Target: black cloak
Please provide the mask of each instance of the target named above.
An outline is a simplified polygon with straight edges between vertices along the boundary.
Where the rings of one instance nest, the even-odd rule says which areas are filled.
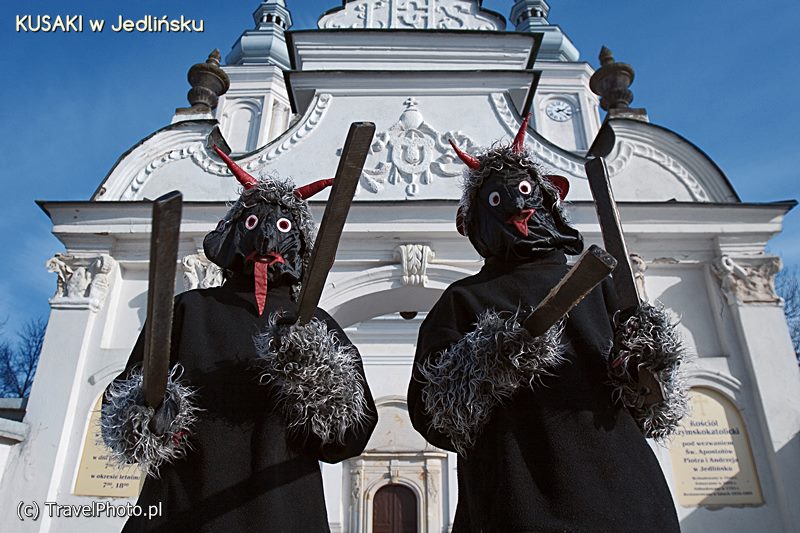
[[[241,532],[250,531],[301,533],[329,531],[319,461],[334,463],[361,454],[377,421],[375,406],[364,376],[361,360],[357,359],[357,378],[363,385],[366,406],[364,423],[349,428],[340,444],[326,443],[302,426],[290,428],[277,398],[279,393],[274,385],[260,383],[261,372],[253,338],[267,328],[270,315],[278,311],[294,312],[297,306],[291,299],[289,285],[270,286],[264,313],[259,317],[253,292],[254,279],[240,276],[228,280],[222,287],[189,291],[176,296],[173,329],[171,366],[179,363],[183,369],[181,383],[196,389],[195,399],[200,411],[188,440],[190,447],[185,457],[161,465],[157,477],[147,477],[137,504],[143,506],[162,503],[163,515],[153,518],[130,518],[123,531]],[[143,333],[139,338],[125,369],[115,382],[126,379],[143,359]],[[321,319],[345,346],[350,344],[343,331],[327,313],[317,308],[316,318]]]
[[[452,532],[606,533],[679,532],[679,526],[673,502],[658,461],[627,409],[612,401],[612,390],[608,382],[607,363],[614,336],[611,317],[616,308],[610,282],[597,287],[567,316],[561,341],[563,362],[520,387],[493,410],[468,452],[458,454],[458,482],[459,500]],[[453,452],[459,447],[446,434],[433,428],[432,415],[423,398],[428,382],[420,368],[458,345],[475,328],[480,314],[490,307],[512,314],[527,306],[535,307],[568,271],[564,253],[557,249],[516,263],[489,258],[479,273],[450,285],[421,325],[413,374],[408,393],[409,412],[414,426],[430,443]],[[478,389],[492,388],[491,375]],[[452,358],[464,354],[447,352]],[[481,407],[473,402],[471,410]],[[488,359],[500,356],[487,354]]]

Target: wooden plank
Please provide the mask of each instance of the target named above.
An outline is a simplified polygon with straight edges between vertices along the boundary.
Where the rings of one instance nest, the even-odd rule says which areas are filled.
[[[148,296],[143,369],[143,384],[146,402],[150,407],[157,408],[163,400],[167,382],[169,367],[173,312],[173,304],[182,208],[182,194],[178,191],[173,191],[156,199],[153,205],[152,218]]]
[[[545,298],[524,321],[523,326],[532,336],[538,336],[544,333],[573,308],[595,287],[612,272],[617,263],[612,256],[596,245],[593,245],[581,255],[575,264]]]
[[[305,272],[298,307],[298,322],[303,325],[312,319],[320,299],[328,273],[332,267],[345,221],[371,145],[376,126],[370,122],[359,122],[351,124],[342,152],[330,195],[324,212],[312,254],[310,268]]]
[[[608,253],[616,259],[617,265],[612,274],[619,302],[620,309],[627,309],[637,306],[640,302],[618,212],[609,179],[607,167],[605,161],[602,157],[596,157],[585,162],[585,166],[603,237],[604,245]]]

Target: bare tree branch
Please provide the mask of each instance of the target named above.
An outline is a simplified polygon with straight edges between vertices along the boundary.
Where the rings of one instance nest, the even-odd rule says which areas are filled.
[[[19,341],[16,346],[12,346],[6,339],[0,339],[0,396],[5,397],[27,397],[30,393],[43,342],[46,329],[46,322],[42,319],[34,319],[26,323],[18,334]]]
[[[795,355],[800,359],[800,281],[797,266],[790,268],[785,268],[779,272],[775,279],[775,287],[778,294],[784,301],[784,314],[786,318],[795,352]]]

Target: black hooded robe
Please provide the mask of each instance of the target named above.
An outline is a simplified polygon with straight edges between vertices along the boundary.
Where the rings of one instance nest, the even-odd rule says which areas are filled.
[[[672,533],[680,531],[672,498],[657,459],[629,413],[613,401],[607,375],[607,361],[614,336],[609,316],[614,310],[612,289],[609,283],[597,287],[569,314],[562,339],[566,361],[533,387],[521,389],[495,410],[466,457],[458,455],[458,504],[452,533],[476,532],[525,533]],[[408,393],[409,412],[414,426],[430,443],[455,452],[454,446],[444,434],[432,428],[420,393],[425,383],[418,366],[435,354],[446,350],[474,328],[478,314],[488,308],[511,311],[538,304],[567,272],[566,258],[562,251],[550,251],[538,258],[516,263],[488,259],[479,273],[450,285],[428,315],[420,329],[414,370]]]
[[[276,402],[272,386],[260,384],[253,337],[264,329],[271,313],[280,310],[295,312],[296,304],[291,301],[288,286],[270,287],[263,316],[257,314],[252,278],[233,278],[218,288],[194,290],[177,295],[175,302],[171,364],[180,363],[183,368],[181,383],[197,389],[196,400],[201,410],[189,440],[191,448],[183,459],[161,466],[158,478],[147,477],[137,503],[147,511],[147,506],[161,504],[163,515],[151,519],[131,517],[125,525],[124,532],[165,531],[232,533],[237,532],[312,533],[329,531],[319,461],[334,463],[361,454],[377,422],[377,414],[359,357],[358,368],[367,403],[367,419],[362,426],[350,428],[345,437],[345,445],[323,444],[319,438],[307,432],[290,432]],[[142,363],[144,338],[141,334],[124,371],[117,379],[125,379],[132,368]],[[316,316],[346,344],[350,342],[336,322],[324,311],[317,309]]]

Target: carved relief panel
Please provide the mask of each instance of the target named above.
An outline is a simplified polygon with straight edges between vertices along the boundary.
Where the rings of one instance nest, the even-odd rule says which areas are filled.
[[[58,253],[46,262],[47,271],[57,273],[57,285],[55,295],[49,300],[52,308],[85,308],[95,312],[101,310],[113,280],[112,272],[117,264],[113,258],[105,253],[95,256],[78,256]]]
[[[505,29],[505,21],[495,13],[481,9],[479,1],[473,0],[352,0],[345,3],[344,7],[321,17],[318,24],[323,29],[339,28],[360,29],[368,28],[375,29],[397,28],[412,29],[447,29],[500,31]]]

